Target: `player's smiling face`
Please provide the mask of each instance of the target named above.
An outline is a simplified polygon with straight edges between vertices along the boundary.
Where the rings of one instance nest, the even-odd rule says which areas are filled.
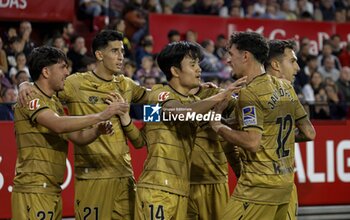
[[[103,62],[104,67],[112,73],[116,73],[121,72],[123,64],[124,56],[124,46],[122,41],[117,40],[115,41],[111,41],[109,42],[107,47],[101,50],[102,52],[102,58],[101,62]]]
[[[201,69],[199,65],[199,59],[194,59],[188,56],[186,56],[181,62],[181,69],[182,70],[178,69],[178,75],[181,86],[191,89],[198,87],[200,85],[201,77]]]

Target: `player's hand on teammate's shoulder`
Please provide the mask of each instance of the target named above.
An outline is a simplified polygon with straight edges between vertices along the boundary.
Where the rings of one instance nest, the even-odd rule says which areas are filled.
[[[108,135],[113,135],[114,133],[113,125],[111,121],[103,121],[105,122],[101,122],[97,124],[97,131],[99,135],[103,135],[107,134]]]
[[[247,76],[243,76],[245,77],[242,77],[237,80],[231,84],[226,88],[227,91],[231,91],[231,93],[238,93],[242,87],[246,84],[247,80]]]
[[[33,85],[29,82],[22,82],[19,86],[19,90],[17,104],[18,102],[20,106],[26,106],[29,102],[29,101],[33,99],[36,92]]]

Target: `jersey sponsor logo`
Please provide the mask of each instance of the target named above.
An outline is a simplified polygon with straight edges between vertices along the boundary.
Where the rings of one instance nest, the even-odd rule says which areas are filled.
[[[144,122],[160,122],[160,118],[161,105],[160,107],[158,102],[157,105],[144,105],[143,110],[143,118]]]
[[[168,92],[163,92],[159,93],[158,97],[158,101],[164,101],[168,99],[170,93]]]
[[[29,102],[29,110],[33,110],[31,111],[38,109],[40,106],[39,100],[40,101],[37,97],[36,99],[34,99]]]
[[[94,104],[97,103],[98,99],[98,97],[96,96],[90,96],[88,99],[88,100],[90,104]]]
[[[255,106],[247,106],[242,109],[243,117],[243,125],[246,126],[253,125],[257,125],[257,121],[256,112]]]

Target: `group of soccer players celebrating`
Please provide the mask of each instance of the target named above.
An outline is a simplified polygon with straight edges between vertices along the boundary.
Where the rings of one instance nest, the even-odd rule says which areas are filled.
[[[75,191],[75,219],[208,219],[296,219],[297,195],[294,183],[294,142],[314,139],[315,131],[292,86],[291,82],[299,68],[296,59],[293,42],[278,40],[268,42],[263,36],[252,32],[240,32],[232,34],[228,46],[228,61],[237,80],[224,90],[211,85],[202,85],[200,64],[203,54],[199,45],[189,42],[177,42],[168,44],[157,56],[158,65],[167,78],[167,85],[156,85],[149,91],[122,74],[123,60],[123,36],[116,31],[106,30],[96,35],[92,44],[92,49],[97,61],[97,68],[93,71],[68,76],[67,59],[61,51],[50,47],[40,47],[35,49],[30,56],[28,64],[35,85],[27,83],[20,87],[20,101],[15,108],[15,124],[18,153],[12,198],[12,219],[62,219],[61,189],[69,140],[74,143]],[[171,121],[147,122],[140,131],[133,123],[129,115],[129,103],[159,104],[165,114],[180,114],[186,111],[202,114],[213,111],[225,118],[220,121]],[[134,179],[127,139],[137,148],[147,147],[147,158],[137,184]],[[228,187],[228,163],[233,168],[238,179],[237,185],[230,199]],[[61,102],[67,106],[69,115],[65,117]]]

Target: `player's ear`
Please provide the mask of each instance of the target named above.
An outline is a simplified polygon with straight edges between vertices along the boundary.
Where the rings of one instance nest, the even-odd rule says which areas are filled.
[[[48,67],[44,67],[42,70],[42,74],[44,78],[48,78],[49,76],[49,71]]]
[[[95,53],[95,54],[97,61],[102,61],[103,59],[103,55],[101,51],[100,50],[96,50]]]
[[[178,68],[174,66],[173,65],[170,69],[171,73],[172,73],[173,77],[179,77],[179,70],[180,72],[179,68]]]
[[[272,69],[279,71],[280,69],[280,65],[278,61],[274,59],[273,61],[272,59],[270,66],[271,64]]]

